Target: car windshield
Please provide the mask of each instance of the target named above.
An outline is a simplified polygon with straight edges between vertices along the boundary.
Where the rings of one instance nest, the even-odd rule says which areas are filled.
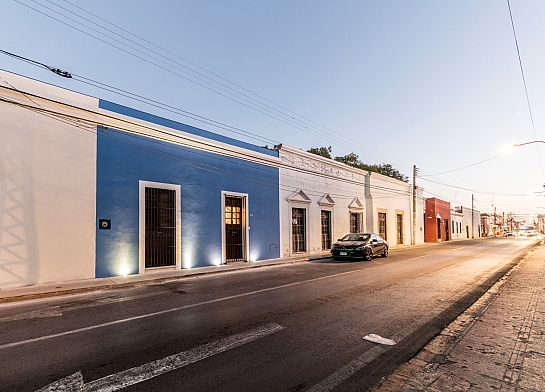
[[[366,241],[369,239],[370,235],[368,234],[348,234],[341,238],[341,241]]]

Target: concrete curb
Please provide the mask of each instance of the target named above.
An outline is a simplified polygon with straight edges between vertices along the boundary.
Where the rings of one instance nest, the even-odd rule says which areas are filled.
[[[330,258],[330,252],[320,254],[296,257],[275,259],[252,262],[246,262],[227,264],[219,266],[203,267],[187,270],[170,270],[131,275],[124,277],[95,278],[57,283],[51,283],[0,290],[0,304],[33,299],[84,293],[95,291],[125,288],[148,284],[152,284],[198,276],[236,271],[253,268],[258,268],[314,261]],[[404,245],[389,249],[390,253],[407,249],[441,245],[441,243],[423,243],[415,245]],[[461,241],[466,239],[455,240]]]
[[[58,296],[85,293],[94,291],[118,289],[150,284],[156,284],[176,280],[200,276],[275,266],[292,264],[309,261],[309,256],[286,259],[280,259],[266,260],[262,262],[254,262],[227,264],[215,267],[203,267],[187,270],[175,270],[155,272],[150,272],[146,274],[131,275],[124,277],[120,276],[107,278],[95,278],[83,280],[63,282],[56,284],[47,284],[15,288],[0,291],[0,304],[5,303]]]
[[[472,328],[485,314],[494,302],[502,293],[504,288],[513,272],[517,269],[524,260],[534,257],[534,251],[541,246],[542,242],[535,242],[530,249],[524,251],[515,257],[516,263],[484,294],[445,328],[410,360],[400,366],[391,374],[382,381],[380,385],[373,389],[374,392],[415,391],[436,391],[440,383],[431,388],[431,384],[436,383],[439,376],[435,376],[431,374],[448,360],[449,355],[464,338]],[[466,380],[454,379],[442,380],[444,390],[469,390]]]

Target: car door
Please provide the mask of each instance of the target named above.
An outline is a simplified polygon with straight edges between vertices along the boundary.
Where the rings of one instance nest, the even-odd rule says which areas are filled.
[[[371,242],[370,242],[373,254],[373,255],[378,254],[378,249],[379,243],[378,236],[374,234],[372,234],[371,237]]]
[[[381,236],[377,235],[377,246],[375,249],[375,250],[377,254],[381,254],[383,253],[386,246],[386,242],[384,240]]]

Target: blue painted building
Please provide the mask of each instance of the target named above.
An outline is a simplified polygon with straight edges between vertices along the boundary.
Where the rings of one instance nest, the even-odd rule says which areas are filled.
[[[148,268],[173,267],[177,269],[216,265],[234,261],[254,261],[279,257],[279,215],[278,168],[273,165],[278,156],[277,152],[101,100],[98,105],[102,113],[109,112],[112,116],[121,115],[126,121],[151,125],[137,131],[100,126],[97,135],[97,190],[96,207],[97,221],[96,244],[96,277],[141,273]]]
[[[71,280],[141,273],[162,268],[183,269],[241,261],[256,261],[280,257],[279,192],[279,159],[278,152],[27,78],[0,70],[0,90],[5,98],[0,104],[0,213],[0,289]]]

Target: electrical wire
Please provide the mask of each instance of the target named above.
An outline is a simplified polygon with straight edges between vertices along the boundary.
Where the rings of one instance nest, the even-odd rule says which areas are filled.
[[[461,187],[445,183],[435,181],[425,178],[421,178],[422,180],[441,185],[456,189],[458,189],[468,191],[475,193],[491,195],[511,196],[514,197],[526,197],[530,195],[522,194],[514,194],[495,192],[476,190],[468,188]]]
[[[527,86],[525,78],[524,71],[519,48],[518,42],[516,34],[514,22],[511,9],[510,2],[511,1],[507,0],[507,2],[511,23],[515,43],[519,64],[522,78],[528,109],[532,127],[534,135],[537,140],[537,135],[534,121],[531,108]],[[537,149],[542,171],[544,179],[545,181],[545,171],[540,151],[538,143],[535,145]]]
[[[490,161],[499,157],[500,156],[495,156],[490,158],[474,163],[461,167],[447,171],[446,171],[439,173],[433,174],[419,175],[419,178],[426,177],[433,177],[461,170],[484,163]]]
[[[139,134],[136,131],[128,129],[124,129],[118,126],[111,126],[103,122],[81,118],[76,116],[56,113],[46,109],[41,109],[30,107],[27,105],[5,99],[0,99],[0,101],[17,105],[29,109],[50,114],[54,114],[62,116],[64,118],[76,119],[88,123],[93,123],[99,126],[105,127],[111,130],[119,130]],[[407,196],[412,193],[409,191],[405,191],[397,189],[373,185],[368,186],[375,190]],[[153,130],[160,133],[164,133],[172,136],[171,134],[140,124],[100,114],[101,116],[109,117],[109,118],[128,123],[131,125],[136,125]],[[64,103],[41,97],[37,97],[39,98],[75,109],[95,114],[99,114],[86,109],[75,107]],[[361,186],[362,182],[347,180],[349,179],[335,178],[335,180]],[[308,171],[285,165],[279,165],[286,168],[308,174]],[[248,177],[252,181],[260,181],[263,179],[255,177],[242,175],[237,175],[240,177]],[[331,177],[318,173],[313,173],[313,175],[330,179]],[[331,194],[342,197],[353,198],[353,195]],[[278,183],[271,183],[272,187],[277,189]],[[294,191],[297,189],[295,188],[290,188],[283,190]],[[143,134],[140,135],[148,139],[151,137]],[[206,170],[208,169],[201,165],[199,168]],[[209,150],[209,152],[216,153],[217,155],[217,152]],[[26,95],[33,95],[29,93],[23,93]],[[169,141],[163,138],[163,141],[169,142]],[[224,171],[223,174],[231,172]],[[190,160],[184,159],[184,161],[192,161]],[[247,156],[247,159],[253,157]],[[17,90],[17,92],[22,93],[21,91]],[[321,192],[319,195],[324,196]],[[7,87],[0,87],[5,89]],[[265,162],[264,164],[271,164]],[[236,156],[231,157],[238,158]]]
[[[352,141],[349,143],[344,143],[342,135],[341,135],[327,127],[321,126],[323,128],[328,130],[327,134],[320,130],[293,117],[293,115],[288,115],[277,110],[267,105],[266,107],[276,111],[278,115],[281,113],[285,118],[284,120],[280,119],[269,113],[267,113],[243,103],[218,91],[211,89],[215,92],[225,97],[233,100],[243,105],[275,119],[295,128],[319,138],[329,143],[336,145],[342,145],[349,148],[353,148],[354,144],[368,151],[365,155],[370,156],[385,156],[391,161],[396,161],[400,163],[404,166],[408,166],[407,164],[399,161],[382,153],[380,153],[356,141]],[[18,0],[13,0],[24,6],[50,18],[58,22],[75,29],[100,41],[125,52],[162,69],[197,84],[202,87],[209,89],[211,88],[189,79],[171,70],[142,57],[111,43],[104,40],[54,17],[48,14],[30,6]],[[61,14],[58,12],[34,0],[29,0],[43,7],[86,28],[92,30],[134,50],[151,57],[158,61],[162,61],[154,57],[122,42],[80,22]],[[219,83],[206,76],[180,64],[180,63],[166,57],[157,52],[150,49],[143,45],[136,43],[135,41],[116,33],[110,29],[100,26],[103,28],[121,37],[125,40],[132,42],[149,51],[163,57],[172,62],[188,69],[216,83]],[[117,26],[108,21],[78,7],[69,2],[68,3],[79,9],[124,31],[128,32],[128,31]],[[83,17],[49,0],[46,0],[58,7],[77,16],[82,19],[89,21],[89,19]],[[286,109],[280,105],[275,104],[271,101],[265,100],[302,118],[304,117]],[[301,126],[284,121],[287,119],[296,121],[300,124],[305,124]],[[340,138],[330,141],[331,133],[337,134]],[[238,94],[242,94],[226,85],[221,85],[232,90]],[[135,35],[129,32],[133,36],[137,37],[145,42],[151,43],[150,42]],[[241,87],[221,77],[220,78],[240,88]],[[263,104],[246,95],[245,96],[255,101],[254,103]],[[243,89],[262,99],[262,97],[245,89]],[[310,128],[314,128],[315,132],[310,131]],[[186,61],[188,61],[178,56],[175,56]],[[172,54],[172,52],[165,51],[168,53]],[[158,47],[157,45],[152,44],[153,46]],[[236,98],[242,99],[240,96]],[[198,67],[204,70],[204,68]],[[216,76],[216,74],[210,73]]]

